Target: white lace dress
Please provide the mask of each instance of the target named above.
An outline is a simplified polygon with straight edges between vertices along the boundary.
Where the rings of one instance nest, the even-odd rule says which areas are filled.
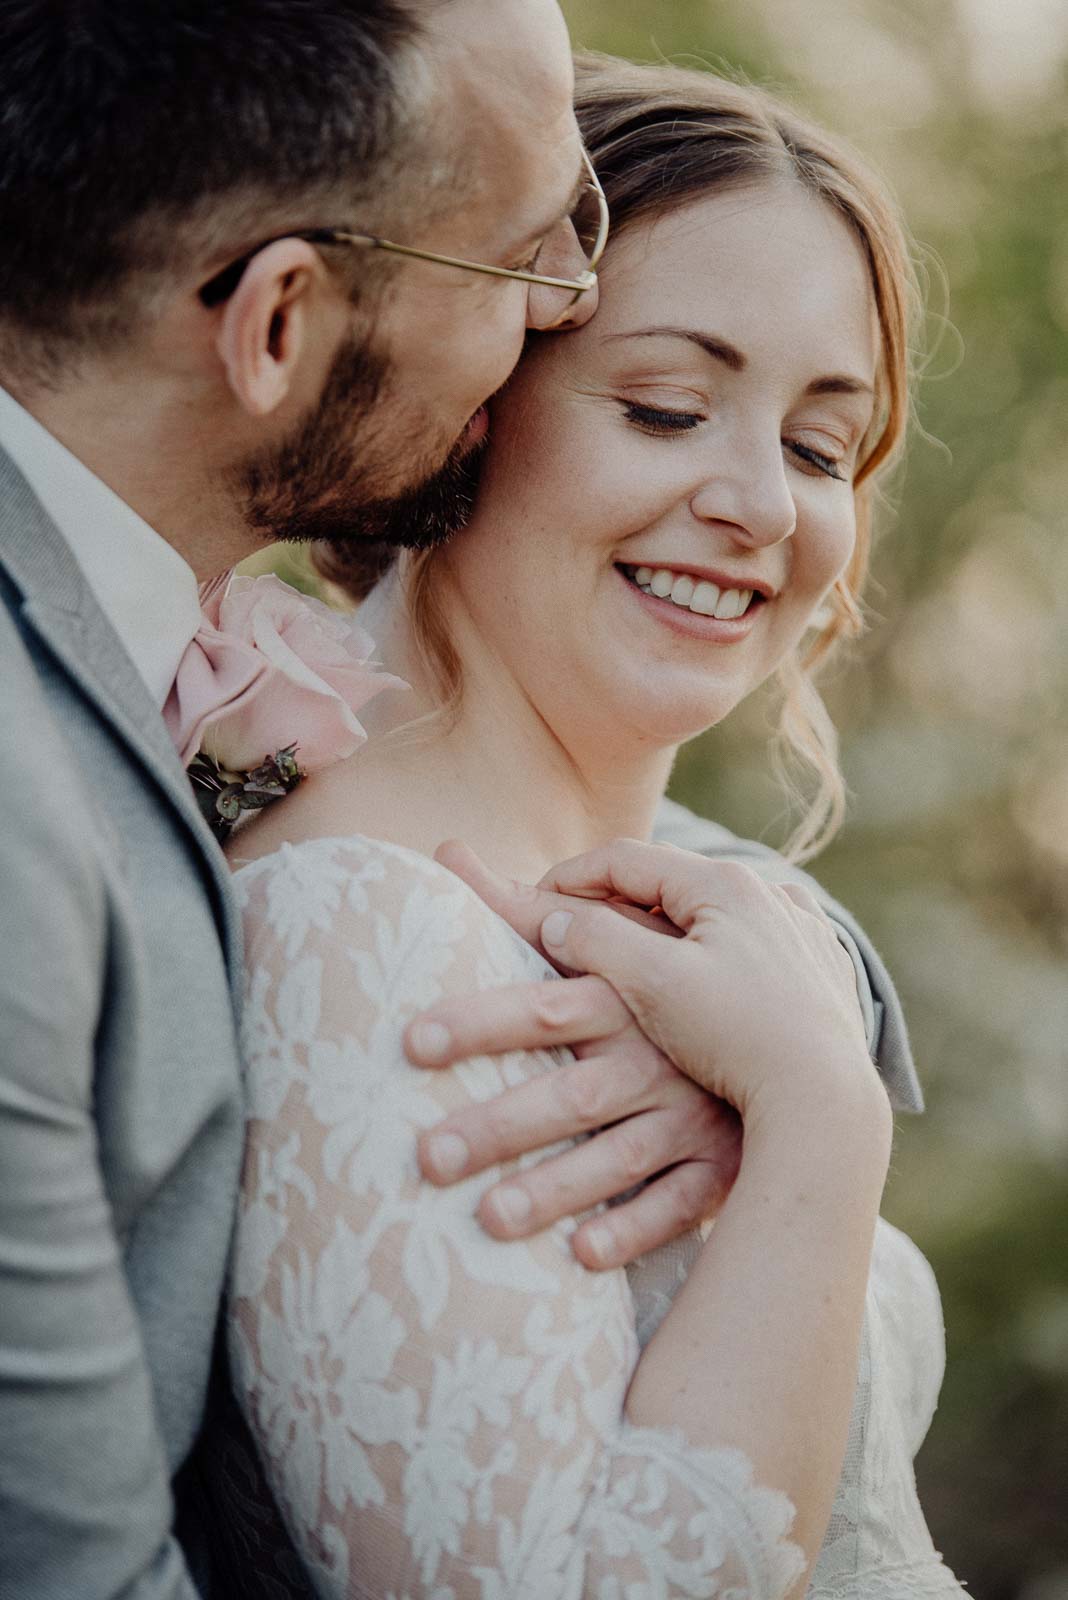
[[[479,1197],[502,1168],[441,1191],[419,1180],[414,1136],[452,1110],[556,1065],[551,1052],[478,1059],[443,1074],[412,1069],[399,1042],[407,1020],[438,997],[549,975],[546,965],[450,873],[412,851],[357,838],[304,842],[240,869],[235,878],[246,916],[248,985],[244,1045],[249,1077],[249,1139],[234,1260],[229,1327],[234,1382],[274,1495],[317,1594],[393,1600],[656,1600],[676,1596],[776,1600],[789,1592],[804,1564],[789,1536],[793,1510],[783,1496],[757,1484],[742,1454],[691,1447],[678,1432],[634,1428],[624,1418],[624,1396],[638,1356],[701,1245],[696,1236],[651,1254],[627,1272],[587,1273],[570,1254],[568,1223],[521,1244],[493,1242],[472,1217]],[[917,1501],[911,1463],[935,1407],[943,1360],[939,1296],[925,1261],[902,1235],[880,1224],[869,1296],[861,1377],[845,1473],[811,1595],[899,1600],[963,1592],[935,1553]]]

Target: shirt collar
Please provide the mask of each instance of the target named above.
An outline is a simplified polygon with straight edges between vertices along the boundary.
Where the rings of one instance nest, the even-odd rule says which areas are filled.
[[[0,443],[21,471],[70,548],[89,587],[160,708],[164,707],[182,656],[202,621],[195,575],[183,557],[0,386]]]

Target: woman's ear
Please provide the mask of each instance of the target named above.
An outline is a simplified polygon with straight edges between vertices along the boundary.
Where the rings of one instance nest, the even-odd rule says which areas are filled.
[[[276,410],[289,395],[298,368],[309,347],[312,291],[326,278],[322,260],[311,245],[293,237],[270,244],[253,257],[224,307],[215,343],[233,393],[249,414],[262,417]]]

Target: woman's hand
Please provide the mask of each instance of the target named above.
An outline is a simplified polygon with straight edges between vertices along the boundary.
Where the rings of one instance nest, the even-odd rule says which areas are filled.
[[[735,1104],[746,1121],[742,1164],[694,1269],[639,1364],[628,1393],[627,1416],[640,1426],[679,1426],[693,1442],[735,1445],[756,1463],[760,1480],[783,1488],[798,1509],[795,1537],[813,1555],[826,1527],[848,1427],[873,1230],[889,1157],[892,1126],[888,1101],[868,1055],[852,963],[817,904],[804,889],[771,885],[740,864],[705,860],[676,849],[624,841],[560,866],[534,889],[497,880],[468,852],[452,846],[439,857],[562,970],[585,975],[539,988],[575,997],[571,1028],[594,1011],[622,1004],[648,1037],[694,1081]],[[529,991],[497,995],[496,1043],[528,1023]],[[470,1037],[486,1021],[454,1003],[414,1023],[408,1049],[427,1020]],[[625,900],[643,916],[622,918],[605,902]],[[730,1374],[708,1407],[709,1373]],[[577,1160],[599,1141],[570,1153]],[[485,1105],[463,1115],[486,1115]]]
[[[670,1080],[666,1062],[745,1109],[764,1074],[778,1093],[815,1092],[802,1067],[817,1073],[848,1062],[860,1086],[877,1084],[867,1053],[852,964],[813,897],[800,887],[769,885],[743,865],[706,859],[672,848],[624,841],[556,868],[537,888],[499,878],[462,845],[444,846],[438,856],[531,943],[563,969],[603,973],[558,985],[533,985],[482,995],[469,1007],[434,1007],[409,1030],[408,1051],[420,1065],[442,1065],[482,1052],[566,1044],[593,1059],[545,1078],[536,1101],[513,1106],[509,1095],[467,1114],[441,1152],[461,1156],[451,1167],[437,1159],[434,1136],[423,1142],[424,1172],[436,1182],[448,1182],[499,1159],[627,1117],[632,1154],[651,1173],[691,1154],[664,1145],[665,1124],[654,1129],[626,1071],[613,1072],[619,1052],[634,1049],[634,1018],[657,1045],[661,1078]],[[726,1150],[707,1165],[706,1216],[728,1191],[720,1176],[731,1164]],[[665,1241],[693,1221],[693,1214],[672,1216],[670,1202],[659,1209]],[[623,1168],[611,1174],[603,1162],[598,1174],[615,1183],[596,1197],[606,1200],[636,1180]],[[615,914],[621,906],[589,903],[627,898],[633,905],[629,924]],[[548,933],[564,932],[562,945],[542,938],[543,923],[554,914],[571,920],[549,924]],[[745,1082],[734,1082],[731,1062],[745,1063]],[[687,935],[671,940],[652,938],[653,931]],[[659,906],[655,918],[637,907]]]
[[[541,914],[540,946],[561,969],[599,975],[612,984],[645,1034],[683,1071],[710,1092],[734,1104],[747,1120],[764,1104],[786,1102],[832,1087],[840,1077],[847,1092],[862,1083],[877,1088],[857,998],[854,968],[830,923],[807,888],[766,882],[744,864],[708,860],[673,847],[623,840],[555,868],[538,890],[570,896],[571,904]],[[622,920],[600,901],[621,899],[664,916],[681,937],[669,941],[632,919]]]

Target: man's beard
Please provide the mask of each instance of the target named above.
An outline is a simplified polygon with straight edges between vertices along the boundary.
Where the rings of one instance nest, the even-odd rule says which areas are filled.
[[[358,508],[354,520],[343,534],[318,536],[328,545],[350,545],[354,540],[388,549],[424,550],[436,547],[467,525],[474,506],[484,455],[484,442],[469,447],[462,439],[453,449],[443,465],[414,488],[397,496],[373,501]]]
[[[388,370],[387,360],[367,343],[352,341],[337,354],[318,404],[286,440],[257,454],[240,469],[238,480],[248,524],[274,540],[298,542],[319,541],[340,551],[355,545],[375,546],[382,550],[432,548],[465,525],[471,513],[481,467],[482,448],[458,441],[444,463],[414,486],[389,497],[381,494],[381,473],[360,459],[382,458],[382,405]]]

